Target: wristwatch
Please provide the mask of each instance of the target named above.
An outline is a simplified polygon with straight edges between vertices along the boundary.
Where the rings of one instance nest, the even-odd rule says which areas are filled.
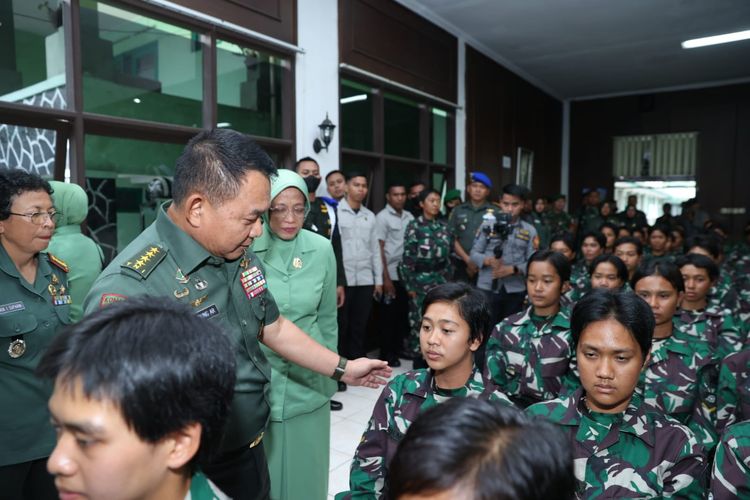
[[[348,361],[344,356],[340,356],[338,364],[334,371],[334,372],[331,376],[332,379],[336,381],[340,381],[345,372],[345,368]]]

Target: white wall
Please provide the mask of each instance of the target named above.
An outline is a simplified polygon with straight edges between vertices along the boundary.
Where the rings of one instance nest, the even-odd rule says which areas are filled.
[[[305,52],[296,55],[296,150],[297,158],[308,156],[315,158],[319,164],[323,178],[326,173],[339,168],[340,127],[339,112],[339,85],[338,4],[337,0],[303,0],[297,2],[298,16],[298,46]],[[319,132],[318,126],[324,119],[327,114],[336,127],[333,138],[328,151],[322,150],[316,155],[313,149],[313,143]],[[325,194],[325,186],[322,182],[317,194]]]

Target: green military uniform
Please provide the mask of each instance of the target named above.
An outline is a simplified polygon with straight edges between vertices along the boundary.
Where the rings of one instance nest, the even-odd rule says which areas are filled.
[[[222,445],[222,451],[236,450],[248,446],[263,434],[269,415],[268,396],[271,368],[260,348],[259,338],[263,327],[276,321],[279,316],[277,305],[267,287],[263,266],[258,258],[249,251],[242,259],[228,261],[212,255],[197,242],[173,223],[167,214],[167,203],[159,208],[156,221],[145,230],[110,263],[94,284],[84,303],[84,312],[88,313],[114,302],[140,295],[168,297],[190,306],[198,316],[219,322],[222,328],[236,344],[237,378],[234,397]]]
[[[546,220],[551,232],[553,236],[561,233],[570,231],[570,227],[573,222],[573,219],[571,215],[565,211],[556,212],[553,208],[546,213]]]
[[[581,239],[588,232],[598,232],[601,225],[604,221],[599,212],[599,207],[592,206],[588,206],[580,213],[579,235]]]
[[[548,223],[545,213],[539,213],[532,211],[526,221],[527,222],[533,225],[536,230],[539,241],[538,249],[545,249],[549,248],[552,232]]]
[[[750,421],[745,421],[731,426],[727,428],[716,451],[711,477],[710,494],[708,498],[712,500],[730,500],[750,498]]]
[[[189,491],[184,500],[229,500],[229,498],[201,472],[197,472],[192,477]]]
[[[407,225],[404,237],[404,253],[398,269],[401,280],[407,292],[416,292],[416,297],[410,297],[409,304],[409,315],[410,333],[406,342],[408,351],[415,355],[420,356],[419,332],[422,305],[428,291],[435,286],[447,282],[451,275],[451,267],[450,256],[452,239],[444,222],[439,220],[428,220],[421,215]]]
[[[565,294],[566,298],[572,303],[574,303],[581,299],[591,288],[590,281],[590,276],[588,266],[584,260],[579,260],[572,265],[571,270],[570,283],[571,287]]]
[[[497,402],[512,407],[510,400],[490,381],[484,378],[476,368],[464,386],[456,389],[442,389],[437,386],[432,370],[422,369],[407,372],[394,378],[383,390],[378,400],[375,404],[371,418],[356,450],[350,471],[350,490],[336,494],[336,500],[348,500],[354,498],[372,499],[384,497],[389,464],[395,453],[398,445],[405,435],[409,427],[424,410],[453,398],[475,398]]]
[[[744,341],[744,335],[739,320],[730,314],[726,314],[710,306],[705,309],[691,311],[682,309],[678,310],[673,319],[674,326],[682,333],[699,341],[707,342],[716,352],[716,357],[721,360],[726,356],[741,349]]]
[[[0,381],[0,467],[44,458],[50,455],[56,442],[55,433],[51,425],[47,404],[52,392],[52,383],[35,377],[35,371],[43,354],[62,326],[69,324],[71,297],[68,291],[67,264],[50,254],[42,252],[38,256],[38,266],[34,283],[28,283],[21,275],[2,244],[0,244]],[[0,496],[10,493],[2,491]]]
[[[485,378],[490,379],[517,404],[524,407],[536,402],[548,400],[558,397],[565,383],[566,378],[571,376],[571,361],[573,354],[569,311],[563,307],[553,317],[543,318],[535,315],[533,305],[524,311],[511,315],[495,327],[488,341],[486,349]]]
[[[92,239],[82,234],[80,224],[84,222],[88,213],[88,200],[85,191],[79,185],[55,181],[49,181],[54,191],[52,196],[55,207],[62,215],[56,226],[55,231],[47,250],[65,261],[70,269],[68,275],[69,293],[72,299],[70,318],[73,322],[80,320],[83,315],[83,302],[91,287],[101,271],[104,257],[101,247]]]
[[[470,254],[475,238],[483,221],[483,216],[488,212],[492,212],[496,217],[502,212],[497,206],[487,202],[479,206],[475,206],[470,202],[465,202],[453,209],[450,215],[448,226],[449,233],[461,246],[467,255]],[[462,279],[463,277],[461,273],[465,274],[465,263],[460,259],[455,259],[456,274],[454,279]]]
[[[271,496],[275,499],[292,499],[325,500],[328,493],[330,427],[330,398],[336,392],[337,383],[332,379],[299,366],[285,359],[266,346],[260,346],[272,366],[272,381],[270,394],[271,416],[264,443],[271,481]],[[286,319],[292,322],[317,342],[332,351],[336,351],[338,335],[336,296],[336,264],[330,241],[324,237],[303,229],[292,240],[283,240],[276,235],[267,224],[262,235],[254,241],[251,249],[264,264],[269,288]],[[289,170],[281,170],[271,183],[271,200],[275,199],[285,188],[294,187],[305,193],[307,185],[299,175]]]
[[[722,433],[729,425],[746,420],[750,420],[750,348],[746,348],[738,352],[728,355],[721,362],[716,393],[717,393],[716,428],[718,433]]]
[[[715,351],[708,342],[686,335],[674,324],[674,334],[664,339],[654,339],[649,359],[641,373],[636,391],[643,397],[645,402],[690,427],[701,443],[707,448],[712,448],[716,445],[717,435],[715,431],[716,387],[719,369]]]
[[[626,410],[618,414],[607,414],[590,411],[582,388],[569,397],[535,404],[525,410],[530,414],[544,417],[561,427],[569,434],[572,444],[578,499],[625,498],[680,498],[703,499],[706,462],[705,452],[689,429],[643,402],[638,395],[634,394]]]

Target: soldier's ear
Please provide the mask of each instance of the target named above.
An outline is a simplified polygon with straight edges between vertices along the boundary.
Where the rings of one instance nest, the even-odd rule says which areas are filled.
[[[200,193],[193,193],[187,197],[184,203],[185,217],[188,223],[195,228],[201,227],[203,220],[204,211],[206,207],[206,200]]]
[[[476,338],[472,340],[470,340],[469,344],[469,348],[471,352],[476,352],[481,345],[483,337],[480,334],[479,338]]]

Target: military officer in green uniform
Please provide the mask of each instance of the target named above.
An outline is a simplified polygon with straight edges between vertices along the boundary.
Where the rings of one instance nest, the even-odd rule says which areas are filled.
[[[470,182],[466,189],[468,200],[452,210],[448,224],[449,231],[454,240],[453,246],[454,280],[475,283],[479,268],[470,258],[471,249],[478,231],[483,221],[484,214],[491,212],[497,217],[500,213],[500,208],[488,202],[488,198],[493,185],[490,178],[482,172],[471,172],[470,177]]]
[[[52,204],[50,184],[41,177],[18,170],[0,173],[0,381],[0,497],[9,500],[58,498],[54,483],[46,468],[46,462],[55,445],[55,433],[50,423],[47,402],[53,387],[35,376],[35,371],[42,355],[62,326],[69,323],[71,297],[68,290],[67,265],[51,254],[45,253],[59,216]]]
[[[269,156],[246,135],[227,129],[218,129],[200,133],[190,141],[176,163],[173,187],[173,202],[160,207],[156,220],[115,258],[96,281],[84,304],[85,313],[135,295],[165,296],[189,305],[198,316],[217,322],[233,339],[236,349],[237,378],[233,403],[220,452],[202,471],[231,498],[267,498],[269,491],[269,479],[262,441],[269,414],[268,395],[271,369],[260,348],[260,341],[286,358],[304,367],[350,384],[377,387],[391,371],[383,361],[362,359],[350,361],[321,346],[281,315],[267,285],[262,264],[248,248],[262,232],[262,215],[270,205],[270,176],[277,172]]]
[[[566,196],[563,194],[559,194],[554,196],[550,199],[551,207],[546,214],[547,224],[549,227],[552,236],[562,233],[569,232],[573,232],[574,228],[574,221],[571,215],[565,210],[566,200]]]

